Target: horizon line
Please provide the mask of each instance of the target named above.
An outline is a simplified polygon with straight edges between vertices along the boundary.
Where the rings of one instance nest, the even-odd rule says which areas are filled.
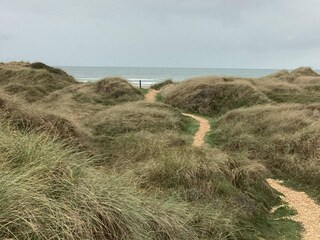
[[[223,69],[221,70],[227,69],[246,70],[278,70],[287,69],[291,70],[296,68],[259,68],[233,67],[154,67],[148,66],[144,67],[138,66],[109,66],[95,65],[97,66],[91,65],[54,65],[52,66],[59,67],[99,67],[118,68],[162,68],[181,69],[187,69],[185,68],[194,69]]]

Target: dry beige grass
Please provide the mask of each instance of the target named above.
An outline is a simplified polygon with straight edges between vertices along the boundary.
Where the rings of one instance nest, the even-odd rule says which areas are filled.
[[[68,148],[58,141],[52,139],[46,135],[32,132],[24,133],[17,130],[13,130],[7,125],[0,122],[0,129],[0,225],[0,239],[65,239],[69,240],[86,239],[118,239],[129,240],[152,239],[200,239],[196,230],[192,225],[192,217],[196,213],[190,213],[191,205],[186,203],[158,199],[153,195],[136,187],[129,177],[115,172],[94,168],[90,164],[90,160],[85,153],[75,153],[75,149]]]
[[[295,104],[280,104],[276,105],[270,105],[256,106],[246,109],[232,110],[219,119],[218,123],[218,127],[214,137],[215,143],[221,145],[224,149],[234,152],[245,152],[249,153],[252,159],[259,159],[264,161],[268,167],[278,174],[285,174],[300,181],[311,184],[317,187],[320,180],[319,176],[320,166],[320,104],[307,105]]]
[[[129,101],[135,101],[143,99],[143,95],[135,88],[126,81],[119,78],[107,78],[97,82],[80,84],[74,85],[52,93],[41,101],[36,103],[37,108],[45,109],[56,114],[61,115],[73,121],[78,122],[89,117],[111,105]]]
[[[139,101],[137,102],[120,104],[99,112],[86,120],[86,125],[94,130],[94,135],[110,137],[125,133],[142,131],[159,132],[167,130],[178,131],[182,131],[186,124],[186,119],[180,112],[166,105],[159,103],[151,103],[144,101]]]
[[[7,95],[0,91],[0,116],[2,120],[8,121],[14,126],[18,129],[25,131],[42,131],[46,132],[50,134],[69,141],[80,143],[84,137],[84,132],[77,126],[72,122],[58,115],[53,114],[38,110],[19,99],[12,100],[12,97]]]
[[[0,86],[8,93],[12,95],[17,95],[23,98],[29,102],[37,101],[48,95],[50,93],[54,91],[77,83],[74,78],[70,76],[62,70],[55,68],[50,67],[42,63],[25,63],[14,63],[0,64]]]
[[[272,100],[279,103],[285,102],[304,103],[311,103],[320,101],[320,75],[315,72],[311,69],[302,67],[290,72],[284,70],[274,74],[261,78],[262,82],[260,81],[255,81],[255,83],[259,88],[264,93]]]
[[[300,68],[291,72],[284,70],[262,78],[251,79],[249,78],[223,77],[208,77],[196,78],[173,85],[169,86],[162,90],[160,94],[164,97],[164,102],[176,107],[203,114],[210,115],[220,114],[236,108],[243,107],[253,106],[257,104],[290,102],[295,103],[311,103],[320,101],[320,76],[308,68]]]
[[[257,104],[270,102],[270,100],[251,83],[245,79],[234,78],[210,77],[205,77],[203,78],[196,78],[170,86],[161,91],[161,94],[164,98],[164,102],[176,107],[190,111],[209,115],[222,113],[232,109],[244,106],[251,106]]]
[[[266,213],[265,208],[269,208],[275,196],[265,182],[268,171],[262,164],[248,159],[246,154],[227,154],[217,149],[191,147],[181,134],[187,119],[178,111],[164,104],[141,101],[142,95],[123,79],[103,79],[97,83],[72,85],[52,93],[44,99],[30,106],[30,112],[15,105],[4,103],[6,115],[20,121],[32,120],[36,130],[39,122],[44,125],[51,120],[39,116],[38,111],[46,117],[45,111],[52,112],[67,119],[74,126],[80,126],[81,131],[92,131],[89,136],[94,138],[93,147],[98,147],[102,155],[96,156],[89,167],[86,163],[88,159],[67,151],[59,143],[32,133],[26,134],[0,129],[2,148],[0,159],[2,173],[0,179],[1,190],[5,189],[5,194],[0,195],[1,206],[6,206],[5,211],[0,211],[0,221],[10,222],[9,231],[0,232],[0,237],[11,237],[35,239],[43,237],[47,238],[80,239],[257,239],[261,236],[259,230],[252,228],[255,217]],[[252,79],[204,78],[205,85],[223,100],[222,104],[215,102],[221,112],[233,107],[237,106],[236,99],[245,104],[265,103],[269,101]],[[21,164],[23,171],[11,173],[8,169],[17,163]],[[34,68],[50,72],[57,71],[37,63]],[[203,143],[203,136],[208,129],[200,127],[199,145]],[[207,97],[205,103],[210,105],[210,93],[205,93]],[[27,218],[29,225],[23,222],[23,217]],[[16,63],[21,69],[25,63]],[[171,85],[162,91],[171,91]],[[223,94],[233,98],[230,102]],[[310,148],[315,147],[310,140]],[[16,198],[7,201],[12,196]],[[150,100],[154,100],[154,94]]]
[[[74,97],[75,94],[82,89],[83,85],[76,85],[59,90],[52,93],[48,96],[44,98],[44,99],[33,104],[34,107],[49,111],[55,114],[57,114],[69,119],[71,119],[78,122],[88,117],[105,108],[105,106],[96,103],[96,104],[88,102],[84,102],[76,100]]]
[[[97,103],[107,105],[112,105],[124,102],[142,100],[143,96],[141,92],[126,81],[126,80],[119,78],[106,78],[93,83],[84,84],[77,90],[74,96],[78,101],[82,102],[86,102]]]

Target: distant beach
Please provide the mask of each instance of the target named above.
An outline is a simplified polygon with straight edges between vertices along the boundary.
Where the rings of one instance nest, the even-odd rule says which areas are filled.
[[[59,66],[79,81],[86,82],[95,81],[104,77],[111,76],[116,76],[124,78],[128,80],[131,84],[136,85],[138,84],[140,79],[142,81],[142,85],[146,87],[158,82],[168,79],[171,79],[175,81],[179,81],[194,77],[213,75],[220,76],[227,76],[250,77],[259,77],[267,75],[278,71],[278,69],[244,69],[212,68],[161,68],[127,67],[96,67],[64,66]]]

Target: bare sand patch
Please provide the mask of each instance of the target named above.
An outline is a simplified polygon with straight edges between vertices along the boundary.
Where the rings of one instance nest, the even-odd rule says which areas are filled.
[[[267,179],[267,180],[271,187],[280,192],[284,195],[283,200],[288,203],[289,206],[295,209],[297,213],[292,219],[296,221],[301,223],[304,228],[303,239],[306,240],[320,240],[320,206],[304,192],[300,192],[289,188],[282,185],[280,181],[272,179]]]
[[[156,96],[159,91],[160,90],[151,89],[150,88],[148,92],[145,96],[145,100],[150,102],[154,102],[156,100]]]
[[[205,136],[210,130],[210,124],[208,120],[204,118],[190,114],[183,113],[183,115],[188,116],[193,118],[199,122],[199,128],[194,137],[193,146],[194,146],[198,147],[204,145],[205,141],[204,142]]]

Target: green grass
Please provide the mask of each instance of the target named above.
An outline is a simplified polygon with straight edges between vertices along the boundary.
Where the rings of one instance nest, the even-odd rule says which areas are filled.
[[[236,156],[243,155],[248,157],[251,161],[263,163],[275,176],[286,180],[285,184],[290,187],[306,192],[311,196],[319,201],[319,193],[318,180],[319,165],[317,159],[317,152],[319,148],[319,123],[317,115],[319,110],[319,104],[306,105],[292,104],[279,104],[275,105],[255,106],[250,108],[234,110],[229,112],[221,117],[213,123],[217,129],[208,136],[208,141],[211,146],[220,148]],[[278,219],[285,215],[293,214],[292,209],[281,208],[274,214],[257,220],[258,224],[254,227],[267,239],[300,239],[301,227],[298,223],[287,219]],[[269,230],[274,227],[274,231]]]
[[[298,223],[292,220],[288,219],[288,217],[292,216],[294,212],[291,208],[286,207],[278,210],[273,214],[269,215],[265,217],[257,217],[254,221],[255,230],[259,231],[261,239],[267,239],[280,240],[285,239],[300,240],[301,238],[302,226]]]
[[[217,142],[217,138],[216,134],[217,124],[218,119],[217,117],[215,118],[209,118],[210,128],[211,126],[210,131],[206,136],[205,142],[209,144],[209,146],[214,147],[216,147],[218,145]]]
[[[187,121],[186,120],[186,124],[183,130],[186,134],[193,136],[194,136],[197,131],[198,131],[199,127],[199,122],[194,119],[190,117],[186,117]]]
[[[139,89],[139,91],[144,95],[146,95],[148,93],[149,89],[143,88]]]
[[[156,96],[156,101],[161,102],[163,102],[164,98],[163,97],[159,92]]]
[[[303,191],[307,193],[310,197],[320,204],[320,188],[317,186],[311,186],[308,184],[301,182],[295,180],[291,178],[287,178],[287,176],[282,176],[281,179],[282,180],[284,185],[298,191]]]

